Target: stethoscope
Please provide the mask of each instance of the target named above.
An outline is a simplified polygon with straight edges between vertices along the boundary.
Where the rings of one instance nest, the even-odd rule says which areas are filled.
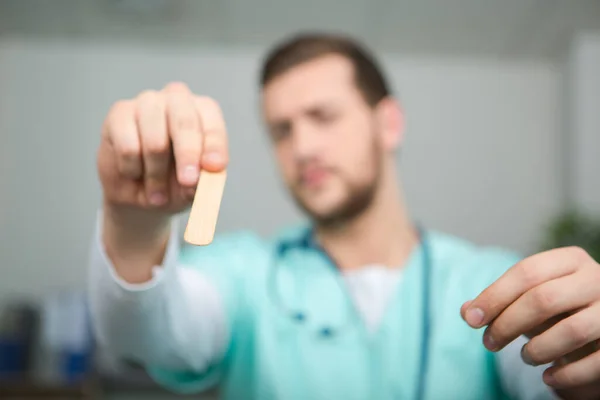
[[[432,267],[431,250],[424,231],[421,227],[417,227],[422,257],[423,274],[422,285],[422,302],[423,306],[421,354],[417,381],[416,400],[424,400],[425,387],[427,375],[430,340],[431,318],[430,301],[431,271]],[[273,303],[284,313],[288,315],[292,320],[299,324],[306,323],[309,319],[307,314],[303,311],[286,307],[277,288],[278,259],[284,256],[287,251],[297,246],[301,248],[313,250],[321,254],[334,268],[337,264],[322,247],[316,242],[312,229],[308,229],[299,241],[283,241],[277,248],[269,279],[269,294]],[[344,330],[345,325],[341,325],[336,328],[324,325],[317,329],[317,335],[324,339],[331,338]],[[336,279],[341,288],[342,283],[341,279]],[[354,310],[348,310],[354,315]]]

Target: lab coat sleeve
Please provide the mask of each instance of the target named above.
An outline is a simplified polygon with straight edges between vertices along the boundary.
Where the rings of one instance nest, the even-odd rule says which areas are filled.
[[[110,354],[164,370],[202,373],[218,362],[226,348],[228,336],[224,304],[217,288],[200,270],[184,267],[179,261],[180,240],[178,233],[177,220],[173,219],[171,235],[162,265],[155,266],[152,280],[142,284],[129,284],[118,276],[105,251],[101,238],[101,217],[99,212],[90,257],[89,293],[91,313],[95,335],[100,346]]]
[[[531,366],[524,363],[521,358],[520,354],[522,346],[528,341],[524,336],[518,338],[496,354],[497,365],[500,372],[501,382],[504,389],[512,399],[521,400],[560,400],[553,390],[544,383],[542,379],[543,371],[551,365]]]

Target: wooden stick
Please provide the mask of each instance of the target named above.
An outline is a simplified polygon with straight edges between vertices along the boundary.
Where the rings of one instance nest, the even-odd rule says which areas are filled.
[[[215,173],[201,170],[198,183],[184,235],[184,240],[192,245],[202,246],[210,244],[214,237],[217,221],[226,180],[226,171]]]

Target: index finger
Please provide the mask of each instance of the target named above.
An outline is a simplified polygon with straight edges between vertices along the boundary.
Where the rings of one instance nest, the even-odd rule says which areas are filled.
[[[543,283],[575,272],[578,258],[571,249],[564,248],[543,252],[524,259],[513,266],[497,280],[483,291],[473,300],[461,309],[461,315],[466,322],[474,328],[478,328],[488,324],[492,321],[510,305],[526,292]]]
[[[192,186],[196,184],[198,179],[200,159],[202,152],[202,145],[201,122],[196,112],[193,100],[193,96],[187,87],[180,85],[173,85],[167,88],[168,95],[167,100],[168,122],[179,183],[186,186]]]
[[[196,110],[202,123],[203,137],[203,152],[201,162],[201,167],[211,172],[219,172],[225,168],[229,160],[228,150],[226,126],[221,109],[216,100],[208,97],[198,97],[194,98]]]

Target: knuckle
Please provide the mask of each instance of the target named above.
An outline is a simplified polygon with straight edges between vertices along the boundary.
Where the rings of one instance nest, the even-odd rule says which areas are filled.
[[[167,174],[168,170],[167,168],[162,168],[158,166],[154,166],[156,167],[148,168],[145,172],[145,180],[154,186],[163,186],[167,184],[165,178]]]
[[[519,265],[519,272],[524,284],[529,287],[535,286],[539,283],[541,278],[541,274],[539,269],[536,264],[529,262],[524,262]]]
[[[160,94],[157,91],[153,90],[145,90],[141,92],[140,92],[137,98],[140,101],[152,101],[157,99],[160,98]]]
[[[132,104],[132,100],[123,99],[116,101],[112,106],[109,113],[115,114],[127,109],[131,108]]]
[[[219,103],[216,99],[209,97],[203,96],[199,96],[194,98],[196,108],[201,116],[202,120],[207,122],[208,125],[207,128],[221,127],[225,131],[225,123],[222,109]]]
[[[147,189],[151,192],[156,192],[154,191],[160,190],[166,187],[166,182],[160,174],[153,174],[155,175],[146,174],[145,185]]]
[[[163,97],[159,92],[152,90],[148,90],[141,92],[138,96],[136,100],[139,107],[149,108],[153,108],[157,109],[162,106],[164,102]],[[139,108],[138,111],[139,114]]]
[[[133,146],[129,145],[125,145],[118,149],[118,157],[125,162],[126,162],[130,163],[136,161],[140,156],[140,154],[139,149]]]
[[[544,286],[533,289],[531,293],[533,305],[538,311],[544,314],[552,311],[557,305],[559,301],[559,296],[557,291],[553,290],[553,288],[543,287]]]
[[[221,130],[210,130],[204,132],[204,144],[205,148],[217,150],[222,151],[227,151],[228,147],[228,139],[226,133]]]
[[[574,373],[573,369],[568,366],[554,374],[554,377],[557,383],[563,387],[567,387],[568,388],[573,387],[578,385],[579,380],[575,373]]]
[[[120,100],[112,104],[104,120],[103,125],[103,130],[111,137],[119,134],[123,120],[127,120],[128,118],[135,119],[135,115],[133,109],[133,102],[129,100]]]
[[[173,81],[166,84],[164,90],[168,92],[174,92],[189,91],[189,88],[187,84],[181,81]]]
[[[593,329],[590,322],[583,318],[579,318],[571,321],[566,321],[566,329],[573,346],[578,347],[578,348],[584,346],[590,342],[592,337]]]
[[[113,132],[115,125],[118,125],[124,116],[128,116],[129,112],[132,118],[136,118],[133,111],[134,107],[132,100],[119,100],[113,103],[108,112],[107,116],[105,120],[105,125]]]
[[[120,172],[124,177],[132,179],[136,179],[140,177],[141,175],[141,169],[137,166],[133,164],[126,163],[120,167]]]
[[[600,296],[600,285],[597,283],[600,283],[600,265],[597,264],[588,270],[589,276],[589,281],[591,282],[595,282],[594,288],[596,289],[595,293]]]
[[[221,109],[220,105],[217,100],[211,97],[207,96],[196,96],[196,100],[197,104],[203,108],[206,108],[220,113]]]
[[[156,158],[158,157],[162,157],[166,156],[169,152],[169,142],[166,140],[154,140],[147,143],[146,147],[145,152],[148,156]]]
[[[569,252],[569,254],[575,261],[580,262],[584,262],[589,260],[590,258],[586,250],[579,246],[570,246],[565,249]]]
[[[222,135],[218,134],[206,134],[204,139],[204,143],[205,149],[210,150],[225,150],[227,146],[227,142],[226,138]]]
[[[195,130],[199,127],[197,121],[193,116],[187,115],[180,115],[172,118],[172,128],[178,131],[190,131]]]

